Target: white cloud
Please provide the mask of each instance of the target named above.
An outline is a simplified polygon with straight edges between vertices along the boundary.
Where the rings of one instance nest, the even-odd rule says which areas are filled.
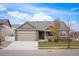
[[[34,15],[31,20],[32,21],[52,21],[52,18],[44,13],[42,12],[35,14]]]
[[[0,11],[2,12],[6,10],[7,9],[4,4],[0,4]]]
[[[9,11],[8,14],[12,17],[16,18],[23,21],[23,20],[26,21],[51,21],[53,19],[51,17],[42,12],[38,13],[37,13],[32,16],[28,14],[19,12],[20,11]]]
[[[27,21],[31,19],[31,18],[28,14],[19,12],[20,11],[9,11],[8,14],[13,17],[21,20],[26,20]]]
[[[75,11],[79,10],[79,8],[72,8],[71,11]]]
[[[79,13],[75,12],[68,12],[55,9],[53,9],[42,7],[37,7],[33,5],[27,4],[26,5],[18,8],[17,9],[29,12],[37,13],[40,12],[44,12],[50,15],[60,16],[61,15],[71,16],[74,15],[79,14]]]
[[[76,24],[77,22],[73,20],[71,22],[72,24]]]

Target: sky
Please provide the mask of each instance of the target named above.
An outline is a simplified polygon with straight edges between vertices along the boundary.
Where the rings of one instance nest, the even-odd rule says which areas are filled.
[[[59,18],[60,20],[65,22],[66,24],[68,21],[68,19],[71,23],[71,26],[72,30],[79,31],[79,23],[78,25],[79,21],[79,4],[77,3],[3,3],[5,4],[0,4],[0,19],[9,19],[10,23],[13,24],[22,24],[26,22],[27,21],[54,21],[54,20]]]

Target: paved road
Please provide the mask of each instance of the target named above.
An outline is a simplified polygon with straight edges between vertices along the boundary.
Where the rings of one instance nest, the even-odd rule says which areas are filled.
[[[79,49],[70,49],[72,50],[68,49],[70,50],[66,49],[55,49],[51,50],[0,50],[0,56],[79,56]]]

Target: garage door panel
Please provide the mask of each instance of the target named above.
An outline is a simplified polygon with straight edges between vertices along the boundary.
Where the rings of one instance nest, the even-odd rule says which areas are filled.
[[[36,38],[35,34],[18,34],[17,36],[19,40],[35,40]]]
[[[23,31],[19,32],[21,31],[17,32],[17,39],[20,41],[35,41],[36,39],[36,32],[34,31],[25,31],[21,32]]]
[[[17,31],[17,33],[36,33],[36,31]]]

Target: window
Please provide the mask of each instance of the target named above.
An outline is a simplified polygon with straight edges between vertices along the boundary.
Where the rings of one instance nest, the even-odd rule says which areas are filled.
[[[51,32],[47,32],[48,37],[49,36],[52,36],[52,33]]]
[[[62,32],[61,31],[60,36],[65,36],[66,34],[66,32]]]

